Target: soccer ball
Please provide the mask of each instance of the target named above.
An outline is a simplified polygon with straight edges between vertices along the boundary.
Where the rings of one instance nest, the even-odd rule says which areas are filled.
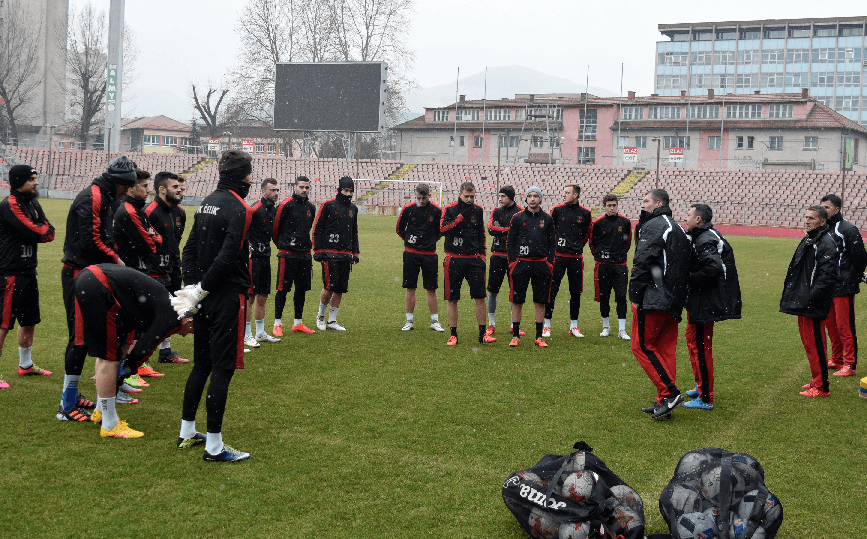
[[[563,482],[561,491],[561,495],[579,503],[584,501],[592,492],[598,478],[595,473],[588,471],[580,471],[568,475]]]
[[[620,526],[621,530],[629,530],[644,524],[643,516],[639,513],[636,512],[625,506],[619,506],[614,509],[614,523]]]
[[[722,472],[721,467],[717,466],[704,473],[701,478],[701,493],[703,497],[718,506],[721,501],[719,498],[722,479],[721,476]],[[730,506],[734,507],[741,502],[746,490],[746,487],[743,476],[736,468],[732,467],[730,475],[730,491],[731,497]]]
[[[696,488],[700,487],[700,480],[705,468],[711,461],[710,457],[705,453],[701,451],[693,451],[684,455],[679,462],[675,471],[675,478],[682,483],[693,483]]]
[[[559,539],[588,539],[590,532],[590,525],[586,522],[570,522],[559,525]]]
[[[696,491],[684,485],[676,484],[663,491],[661,501],[669,500],[676,514],[681,514],[694,512],[699,510],[702,503],[701,495]]]
[[[762,524],[769,526],[782,519],[782,507],[778,499],[773,494],[769,493],[763,509],[761,518]],[[743,499],[739,505],[737,512],[739,517],[745,521],[748,521],[758,494],[758,490],[752,490],[744,495]]]
[[[523,470],[525,471],[516,472],[516,475],[521,478],[523,484],[527,484],[531,486],[537,487],[541,487],[543,484],[542,479],[536,474],[527,470]]]
[[[643,501],[636,491],[626,485],[615,485],[610,489],[617,499],[619,503],[629,508],[630,510],[639,514],[643,514],[644,510]]]
[[[585,470],[585,461],[586,461],[584,452],[578,452],[573,455],[568,461],[564,469],[564,473],[572,473]]]
[[[758,462],[753,458],[745,453],[735,454],[732,458],[732,467],[737,469],[744,478],[748,488],[754,487],[760,484],[764,479],[764,475],[763,470]]]
[[[731,521],[729,529],[729,538],[738,538],[742,536],[746,528],[746,523],[740,518],[733,514]]]
[[[539,509],[533,509],[528,518],[528,525],[534,537],[543,538],[554,538],[558,536],[559,526],[548,513]]]
[[[717,532],[715,521],[711,513],[706,512],[702,513],[698,512],[693,512],[682,515],[677,521],[676,531],[678,539],[708,539],[716,536]]]

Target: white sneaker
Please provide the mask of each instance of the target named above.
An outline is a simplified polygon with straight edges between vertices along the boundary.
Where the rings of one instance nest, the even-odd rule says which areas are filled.
[[[576,328],[571,328],[569,332],[571,336],[582,338],[585,336],[581,333],[579,328],[575,327]]]
[[[408,331],[412,330],[414,326],[413,322],[409,321],[406,321],[405,325],[403,326],[401,330],[404,331]]]
[[[550,337],[551,335],[551,328],[546,326],[547,327],[543,327],[542,337]]]
[[[316,324],[317,328],[318,329],[323,331],[326,330],[326,321],[324,316],[318,316],[316,320]]]
[[[343,331],[347,330],[337,322],[335,322],[337,321],[327,322],[326,327],[329,330]]]
[[[252,336],[250,336],[245,338],[244,343],[246,347],[252,348],[256,348],[260,347],[260,343]]]
[[[255,339],[260,342],[265,342],[272,343],[281,342],[281,338],[274,337],[265,333],[256,335]]]
[[[631,338],[628,333],[624,330],[620,330],[618,334],[619,338],[625,341],[631,341]]]
[[[610,335],[610,327],[605,327],[602,330],[601,334],[600,332],[600,337],[609,337]]]
[[[243,349],[243,353],[250,353],[251,351],[251,349],[245,348]]]
[[[430,325],[430,329],[431,329],[438,332],[445,332],[445,329],[441,326],[439,322],[432,322]]]

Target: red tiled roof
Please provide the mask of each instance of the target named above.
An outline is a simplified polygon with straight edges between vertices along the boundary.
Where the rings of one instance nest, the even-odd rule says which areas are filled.
[[[162,115],[157,116],[133,118],[124,120],[122,124],[122,129],[145,129],[189,132],[191,128],[189,125],[177,121]]]

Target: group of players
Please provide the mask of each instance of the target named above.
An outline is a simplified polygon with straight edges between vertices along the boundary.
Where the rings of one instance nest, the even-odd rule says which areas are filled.
[[[180,249],[187,216],[181,207],[184,179],[170,172],[159,172],[153,184],[155,199],[147,206],[150,174],[122,155],[73,200],[68,216],[61,279],[69,333],[58,420],[100,423],[103,437],[137,438],[143,435],[118,418],[115,404],[138,402],[127,394],[140,392],[144,377],[161,376],[147,362],[157,347],[159,363],[188,363],[171,350],[171,335],[194,333],[194,365],[185,386],[178,449],[205,444],[205,461],[242,461],[251,455],[222,443],[222,420],[234,369],[243,368],[244,353],[264,342],[278,342],[283,335],[282,316],[288,294],[295,286],[293,333],[314,333],[302,322],[306,294],[312,287],[312,260],[321,262],[323,284],[316,321],[317,330],[347,330],[336,319],[353,265],[359,263],[359,243],[353,179],[341,177],[336,195],[317,210],[308,198],[311,183],[304,175],[295,178],[292,195],[278,204],[280,186],[275,178],[261,181],[261,199],[251,207],[245,203],[252,181],[252,157],[234,149],[220,156],[218,186],[197,208],[187,243]],[[741,317],[741,297],[733,250],[713,225],[711,207],[693,203],[682,226],[674,220],[664,189],[648,191],[635,232],[636,245],[631,276],[626,263],[633,236],[631,221],[618,213],[618,198],[611,193],[602,199],[603,215],[593,221],[590,211],[579,204],[580,186],[565,185],[562,202],[549,214],[541,209],[542,189],[529,187],[521,207],[511,186],[499,189],[499,207],[491,212],[486,232],[482,208],[474,203],[476,189],[469,180],[460,186],[459,199],[442,209],[432,202],[428,184],[417,184],[415,202],[402,207],[395,229],[404,242],[403,267],[406,321],[402,329],[412,331],[419,273],[427,296],[432,330],[445,332],[438,319],[438,239],[444,238],[444,298],[448,305],[449,347],[458,345],[458,304],[464,279],[474,300],[479,343],[495,343],[497,297],[505,280],[509,285],[511,348],[520,344],[522,312],[529,288],[534,305],[535,345],[547,349],[556,297],[563,277],[568,277],[570,296],[569,336],[584,337],[578,326],[583,279],[583,248],[588,246],[595,260],[594,286],[602,320],[601,338],[611,335],[609,298],[614,290],[619,338],[624,339],[657,389],[656,401],[642,410],[656,419],[667,418],[678,405],[712,411],[714,399],[712,344],[714,322]],[[853,301],[867,262],[859,230],[841,218],[841,199],[830,194],[806,211],[806,235],[789,267],[780,311],[799,316],[800,333],[811,366],[812,380],[801,389],[804,396],[828,396],[828,368],[840,368],[835,376],[855,376],[857,357]],[[0,274],[5,281],[0,301],[0,350],[8,332],[18,320],[19,375],[51,375],[31,362],[34,327],[40,320],[36,273],[38,244],[54,240],[54,230],[38,202],[38,171],[20,164],[10,169],[10,194],[0,205]],[[684,306],[687,310],[686,342],[696,383],[686,404],[675,383],[678,327]],[[278,247],[278,269],[273,336],[264,331],[265,304],[271,291],[271,241]],[[77,391],[86,355],[96,357],[97,402],[91,402]],[[196,415],[206,384],[207,433],[196,431]],[[627,289],[633,317],[631,335],[626,331]],[[833,357],[827,360],[824,332],[831,336]],[[485,236],[493,236],[488,269]]]

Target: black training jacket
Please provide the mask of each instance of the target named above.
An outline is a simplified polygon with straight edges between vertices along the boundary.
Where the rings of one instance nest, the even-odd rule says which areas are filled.
[[[633,261],[633,266],[629,284],[629,300],[644,311],[661,310],[680,322],[686,299],[689,272],[688,268],[691,246],[688,238],[681,225],[673,219],[671,210],[667,205],[654,210],[641,228]]]
[[[269,258],[271,255],[271,239],[274,221],[277,209],[275,204],[266,198],[262,198],[252,206],[253,213],[253,220],[249,232],[249,240],[252,251],[252,256],[259,258]]]
[[[859,229],[847,220],[843,219],[842,214],[838,213],[827,220],[832,239],[834,239],[838,249],[839,257],[838,263],[839,271],[838,279],[834,293],[834,297],[840,297],[858,294],[860,290],[860,283],[867,264],[867,252]]]
[[[316,215],[316,208],[307,197],[300,197],[293,195],[282,202],[277,208],[272,231],[273,240],[278,249],[278,257],[311,259],[312,242],[310,234]]]
[[[491,256],[507,256],[508,250],[507,242],[509,229],[511,221],[515,214],[516,214],[524,209],[514,202],[512,205],[505,207],[500,206],[493,210],[490,215],[488,225],[488,232],[493,238],[491,248]]]
[[[709,323],[741,318],[742,303],[738,275],[732,248],[721,234],[713,228],[712,222],[694,228],[687,233],[692,239],[692,247],[689,266],[689,280],[687,307],[690,323]]]
[[[826,319],[833,303],[834,291],[838,277],[838,263],[839,257],[836,245],[829,232],[829,228],[826,224],[808,232],[799,244],[790,263],[786,276],[780,304],[780,312],[793,315],[821,319]]]
[[[183,250],[183,274],[185,285],[194,284],[200,282],[203,289],[210,292],[229,286],[240,293],[245,293],[250,286],[248,231],[251,225],[253,212],[239,193],[245,193],[243,181],[221,178],[215,191],[204,198],[201,204],[196,211],[189,236]]]
[[[632,230],[631,221],[620,214],[613,216],[603,215],[594,221],[591,228],[589,246],[596,261],[611,264],[625,264],[632,241]]]
[[[177,218],[172,211],[173,207],[169,206],[163,199],[158,197],[147,206],[144,211],[153,229],[158,233],[162,240],[162,247],[156,255],[152,257],[154,270],[161,274],[171,274],[175,269],[180,267],[179,263],[180,255],[180,244],[176,234]]]
[[[41,206],[34,196],[11,189],[9,196],[0,203],[0,276],[35,275],[38,262],[37,257],[37,244],[53,241],[55,236],[55,229],[47,219]]]
[[[318,261],[327,260],[351,260],[359,255],[359,247],[357,217],[357,208],[351,201],[351,197],[337,193],[335,198],[324,202],[320,208],[313,229],[313,243],[315,252],[314,259]]]
[[[540,209],[536,214],[527,209],[513,215],[508,234],[508,260],[510,264],[519,260],[532,259],[545,259],[549,264],[554,264],[555,252],[555,234],[552,217]]]
[[[577,203],[565,204],[556,205],[552,210],[551,215],[554,221],[556,233],[556,255],[583,255],[583,248],[590,238],[590,233],[592,222],[591,211]]]
[[[486,250],[483,209],[475,204],[466,204],[460,199],[446,206],[443,210],[440,222],[440,233],[445,237],[444,248],[446,253],[459,256],[486,256]]]
[[[414,202],[403,207],[396,224],[396,232],[404,241],[405,251],[422,254],[435,254],[440,234],[440,221],[442,214],[442,209],[431,201],[423,207]]]
[[[76,268],[82,268],[92,264],[105,263],[116,263],[120,260],[113,247],[114,243],[111,234],[114,184],[102,177],[98,177],[93,180],[91,185],[80,192],[71,204],[66,224],[63,263]]]
[[[126,266],[136,269],[144,273],[167,274],[170,268],[167,264],[168,259],[159,260],[159,255],[163,253],[162,238],[151,225],[144,210],[144,201],[139,201],[129,196],[125,195],[120,198],[121,204],[115,212],[113,219],[113,227],[115,247],[117,253]]]

